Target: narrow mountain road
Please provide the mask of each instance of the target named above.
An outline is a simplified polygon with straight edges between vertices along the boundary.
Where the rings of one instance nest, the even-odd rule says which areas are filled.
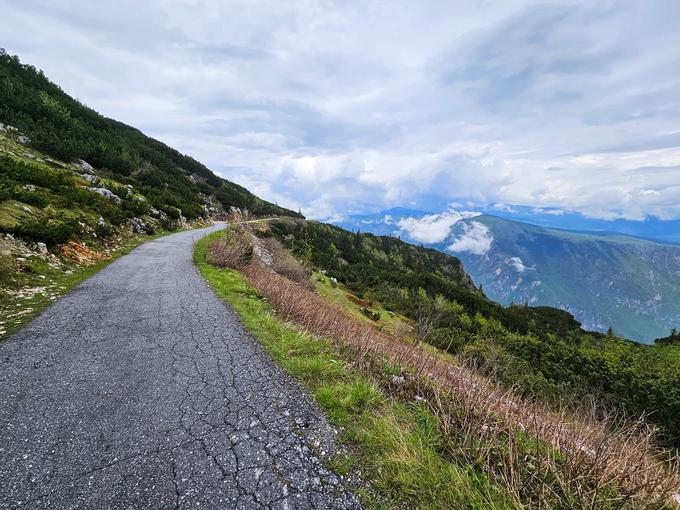
[[[212,228],[178,233],[146,243],[81,284],[17,334],[0,344],[0,508],[98,509],[251,508],[359,508],[356,498],[344,489],[337,477],[322,466],[320,451],[332,452],[334,433],[298,385],[279,370],[242,326],[234,312],[215,296],[192,264],[193,243]]]

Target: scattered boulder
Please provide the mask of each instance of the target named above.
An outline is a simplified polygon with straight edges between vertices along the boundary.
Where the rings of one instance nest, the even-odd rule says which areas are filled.
[[[32,192],[36,191],[37,187],[35,185],[31,184],[27,184],[22,187],[27,191]]]
[[[21,144],[26,145],[30,143],[30,138],[24,135],[19,135],[17,138],[17,142]]]
[[[406,381],[404,376],[400,375],[392,375],[391,378],[391,383],[396,386],[400,386],[404,385]]]
[[[90,188],[87,188],[94,192],[99,194],[111,200],[117,204],[121,204],[121,198],[116,195],[112,192],[106,188],[98,187],[94,187]]]
[[[148,227],[142,219],[135,217],[130,220],[130,224],[131,230],[135,233],[142,234],[146,232],[148,228]]]
[[[85,161],[81,159],[77,159],[73,164],[74,166],[78,167],[83,170],[84,170],[89,173],[91,173],[94,169],[90,164]]]
[[[92,174],[85,173],[83,174],[78,174],[79,177],[91,183],[97,180],[97,178],[96,176]]]

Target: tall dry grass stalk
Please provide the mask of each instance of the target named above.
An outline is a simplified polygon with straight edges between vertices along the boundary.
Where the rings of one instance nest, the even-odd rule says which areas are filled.
[[[631,423],[613,415],[604,415],[594,407],[571,413],[556,411],[539,402],[525,399],[495,383],[472,366],[445,361],[431,350],[379,331],[350,317],[311,290],[276,273],[270,268],[255,260],[239,267],[252,286],[266,298],[281,318],[329,339],[342,349],[349,352],[358,368],[383,379],[397,391],[423,396],[438,420],[446,442],[445,449],[451,455],[482,467],[522,502],[530,501],[533,508],[600,508],[605,501],[608,508],[659,507],[672,503],[680,489],[676,457],[655,447],[654,431],[641,419]],[[405,369],[402,377],[383,378],[385,363]]]
[[[252,213],[246,209],[240,209],[233,206],[226,215],[225,220],[230,223],[235,224],[253,221],[258,218]]]

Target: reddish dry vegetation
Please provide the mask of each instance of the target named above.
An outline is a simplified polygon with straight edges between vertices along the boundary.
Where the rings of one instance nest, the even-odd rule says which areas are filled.
[[[538,402],[524,399],[495,383],[470,366],[445,360],[434,351],[377,330],[352,318],[326,301],[303,282],[297,282],[305,268],[294,271],[294,280],[278,274],[276,264],[263,264],[253,253],[251,233],[235,230],[223,241],[216,241],[210,245],[209,257],[216,265],[240,270],[256,290],[267,299],[282,319],[329,339],[352,360],[355,366],[376,378],[391,390],[412,397],[424,398],[437,418],[445,443],[443,447],[447,454],[483,468],[521,501],[542,508],[600,507],[605,500],[611,508],[640,507],[661,507],[674,501],[680,491],[680,477],[677,472],[677,458],[655,447],[654,431],[641,419],[633,423],[622,420],[595,407],[575,413],[558,412]],[[386,367],[400,367],[400,375],[386,376]],[[280,245],[269,244],[268,249],[283,251]]]
[[[82,243],[79,243],[71,240],[64,244],[59,246],[59,250],[64,257],[79,265],[92,265],[99,261],[108,258],[105,254],[97,252],[92,250]]]

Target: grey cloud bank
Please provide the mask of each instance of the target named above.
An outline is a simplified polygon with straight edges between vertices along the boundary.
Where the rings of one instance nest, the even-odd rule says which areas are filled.
[[[398,205],[435,211],[452,202],[482,204],[497,202],[576,210],[593,217],[641,219],[650,214],[663,219],[680,218],[680,32],[676,28],[680,4],[671,0],[540,3],[515,0],[496,4],[485,2],[232,2],[187,0],[175,2],[12,2],[0,0],[2,46],[39,68],[71,94],[101,112],[135,126],[209,165],[213,169],[268,199],[315,217],[382,209]],[[422,238],[437,236],[447,221],[440,219],[426,226]]]

